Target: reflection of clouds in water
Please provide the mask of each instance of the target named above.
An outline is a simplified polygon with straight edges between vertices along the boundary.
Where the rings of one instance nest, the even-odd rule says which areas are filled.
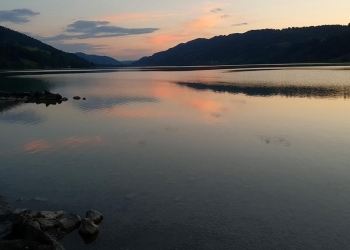
[[[218,118],[222,117],[225,112],[228,111],[221,103],[216,100],[214,100],[209,96],[205,96],[199,93],[193,91],[189,91],[184,88],[171,84],[158,84],[154,86],[153,91],[154,94],[157,98],[162,99],[169,100],[180,103],[188,107],[204,112],[204,117],[206,121],[213,121],[217,122]],[[215,118],[215,120],[212,119]]]
[[[264,136],[260,136],[260,139],[267,144],[281,145],[286,146],[291,146],[291,142],[287,139],[282,137],[274,137]]]
[[[87,136],[85,137],[70,137],[59,140],[54,141],[42,140],[36,140],[28,143],[24,145],[23,150],[25,152],[29,154],[39,153],[44,151],[55,150],[64,148],[65,149],[70,149],[85,146],[98,146],[102,145],[103,141],[102,137],[98,136]]]
[[[47,119],[44,116],[40,115],[34,111],[32,110],[24,110],[26,111],[12,112],[8,112],[0,113],[0,122],[14,124],[35,125],[43,122]]]
[[[123,96],[111,97],[101,97],[91,96],[93,97],[88,97],[86,101],[82,101],[74,102],[74,105],[81,110],[90,112],[91,111],[97,111],[111,109],[117,106],[128,105],[135,103],[152,103],[157,102],[157,99],[153,98],[145,97],[127,97]]]
[[[24,151],[29,153],[31,154],[44,151],[49,150],[51,147],[49,142],[44,140],[35,140],[37,141],[33,141],[25,145],[23,149]]]

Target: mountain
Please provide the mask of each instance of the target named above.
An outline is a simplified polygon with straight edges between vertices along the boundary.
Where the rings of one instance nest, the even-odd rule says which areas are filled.
[[[107,56],[91,55],[86,54],[79,52],[74,54],[90,62],[100,66],[120,66],[124,64],[120,62],[113,58]]]
[[[61,51],[26,35],[1,26],[0,27],[0,69],[25,69],[48,68],[64,68],[68,67],[75,68],[85,68],[92,67],[93,64],[73,54]]]
[[[124,60],[126,61],[122,61],[120,62],[124,65],[130,65],[136,61],[137,60]]]
[[[238,33],[225,36],[217,36],[210,39],[198,39],[182,44],[180,44],[166,51],[160,52],[148,57],[144,57],[132,64],[135,66],[187,66],[191,65],[258,64],[293,63],[345,62],[350,62],[350,23],[348,26],[336,25],[329,25],[298,28],[288,28],[280,30],[269,29],[261,30],[254,30],[243,33]]]

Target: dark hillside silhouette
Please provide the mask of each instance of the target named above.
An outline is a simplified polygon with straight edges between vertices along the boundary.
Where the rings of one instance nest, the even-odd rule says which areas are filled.
[[[74,54],[86,60],[99,66],[107,66],[112,67],[117,66],[121,66],[124,64],[119,61],[111,57],[106,56],[94,55],[89,55],[84,53],[78,52]]]
[[[152,56],[142,58],[134,63],[135,66],[178,66],[201,65],[263,64],[294,63],[333,63],[350,62],[350,25],[346,26],[338,25],[326,25],[322,26],[297,28],[290,28],[279,30],[270,29],[260,30],[254,30],[241,34],[233,34],[225,36],[217,36],[210,39],[197,39],[186,43],[180,44],[166,51],[157,53]]]
[[[0,69],[25,69],[48,68],[65,68],[69,67],[74,68],[83,68],[92,67],[93,64],[73,54],[64,52],[54,48],[35,39],[23,34],[4,27],[0,26]]]

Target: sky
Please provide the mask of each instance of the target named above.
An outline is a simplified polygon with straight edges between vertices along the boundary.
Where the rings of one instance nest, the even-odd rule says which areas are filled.
[[[220,35],[226,35],[234,33],[242,33],[250,30],[270,28],[277,29],[292,27],[314,26],[328,24],[339,24],[346,25],[350,23],[350,0],[241,0],[219,1],[187,0],[80,0],[62,0],[58,1],[46,0],[0,0],[0,25],[24,33],[64,51],[71,52],[84,52],[84,53],[110,56],[118,60],[136,60],[144,56],[149,56],[157,52],[162,51],[197,38],[209,38]]]

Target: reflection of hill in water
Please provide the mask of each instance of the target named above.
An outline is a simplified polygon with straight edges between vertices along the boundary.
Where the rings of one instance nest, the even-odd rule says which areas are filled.
[[[0,115],[4,112],[20,106],[21,105],[25,103],[21,102],[1,102],[0,100]]]
[[[1,76],[0,74],[0,91],[7,92],[41,92],[46,91],[44,90],[50,91],[55,87],[53,83],[48,81],[44,79],[37,78],[33,78],[11,77]]]
[[[244,94],[250,96],[263,96],[263,97],[279,95],[279,96],[294,97],[324,98],[350,98],[350,86],[341,85],[335,86],[310,86],[306,85],[302,86],[290,85],[268,85],[246,84],[238,84],[218,83],[214,84],[210,83],[200,83],[180,82],[176,82],[176,84],[183,86],[201,91],[205,91],[207,90],[217,92],[226,92],[234,94]]]

